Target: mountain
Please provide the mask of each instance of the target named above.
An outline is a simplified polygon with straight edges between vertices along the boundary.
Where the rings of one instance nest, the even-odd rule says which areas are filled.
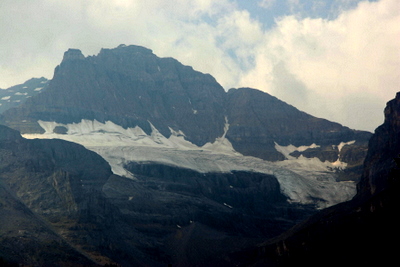
[[[68,259],[56,246],[60,258],[66,265],[83,264],[119,264],[123,266],[164,266],[168,264],[183,266],[231,265],[226,256],[281,234],[319,210],[351,199],[356,194],[356,183],[362,172],[362,163],[366,155],[370,133],[350,129],[339,124],[309,115],[266,93],[250,88],[230,89],[227,93],[212,76],[198,72],[172,58],[160,58],[144,47],[122,45],[113,49],[102,49],[98,55],[86,57],[77,49],[68,49],[45,90],[18,106],[4,111],[0,118],[2,124],[0,134],[0,185],[38,221],[36,225],[64,247],[74,251],[75,259]],[[0,256],[7,261],[33,265],[43,263],[43,256],[13,256],[0,250]],[[39,246],[46,246],[47,239],[35,239]],[[26,229],[40,237],[39,230]],[[11,230],[13,238],[20,229]],[[17,244],[9,249],[19,251]]]
[[[286,158],[275,149],[275,142],[280,145],[309,146],[314,143],[321,146],[318,150],[313,149],[313,154],[333,162],[338,159],[338,149],[331,146],[357,139],[359,145],[365,145],[370,136],[367,132],[356,131],[326,120],[313,117],[263,92],[249,88],[231,89],[227,94],[212,76],[198,72],[171,58],[160,58],[153,54],[151,50],[142,47],[122,45],[114,49],[102,49],[97,56],[84,57],[80,50],[72,49],[65,52],[63,60],[57,68],[47,90],[19,107],[5,112],[3,122],[24,133],[44,133],[37,121],[52,121],[65,124],[78,123],[83,119],[104,123],[110,121],[126,129],[138,126],[147,134],[151,134],[153,125],[166,139],[172,135],[171,130],[184,133],[185,139],[198,146],[214,141],[223,135],[226,119],[230,126],[226,135],[235,150],[242,154],[274,161]],[[306,150],[303,155],[308,155]]]
[[[400,91],[394,99],[388,102],[385,111],[385,122],[377,128],[369,143],[369,150],[363,166],[363,173],[358,186],[358,192],[352,200],[326,209],[311,217],[287,232],[254,248],[248,249],[234,255],[230,264],[235,262],[236,266],[291,266],[295,264],[305,264],[309,266],[336,266],[344,264],[348,266],[375,266],[390,265],[397,257],[397,243],[400,237],[400,231],[396,221],[398,208],[400,203],[398,197],[400,186],[399,180],[400,176]]]
[[[29,99],[20,106],[5,111],[0,118],[2,123],[18,130],[29,138],[51,138],[59,138],[79,143],[99,153],[110,163],[115,174],[132,177],[123,165],[132,161],[152,161],[205,172],[216,171],[251,170],[255,167],[250,158],[263,159],[262,164],[268,166],[255,168],[267,173],[285,171],[293,174],[287,174],[279,180],[282,187],[284,178],[287,186],[283,189],[292,200],[307,203],[313,200],[331,205],[349,199],[355,192],[355,184],[340,184],[335,181],[356,181],[359,177],[371,133],[353,130],[336,123],[309,115],[268,94],[255,89],[247,88],[232,89],[226,92],[211,75],[198,72],[172,58],[159,58],[145,47],[121,45],[113,49],[102,49],[98,55],[86,57],[77,48],[66,51],[60,65],[56,67],[53,78],[44,92]],[[210,160],[215,154],[230,155],[229,162],[237,161],[239,157],[247,162],[236,167],[232,164],[222,166],[215,161],[205,166],[199,163]],[[324,197],[332,188],[340,197],[332,201]],[[129,149],[142,149],[148,147],[139,156],[135,153],[127,153]],[[299,189],[293,187],[293,180],[288,181],[287,176],[299,176],[303,179],[294,178]],[[202,156],[190,154],[188,150],[204,151]],[[319,186],[317,181],[328,181],[329,185]],[[278,162],[273,167],[269,162]],[[124,146],[124,152],[118,148]]]
[[[284,146],[293,145],[297,147],[302,146],[309,146],[313,144],[318,144],[319,148],[310,148],[292,155],[296,157],[302,155],[306,157],[316,157],[323,161],[327,160],[334,163],[338,159],[348,163],[353,164],[360,164],[358,161],[364,157],[365,149],[361,148],[370,137],[369,132],[358,131],[352,130],[337,123],[331,122],[327,120],[314,117],[295,108],[266,93],[254,89],[246,88],[230,89],[227,94],[227,116],[229,119],[230,127],[227,136],[236,150],[245,155],[249,155],[272,161],[285,159],[284,155],[275,149],[275,143]],[[353,144],[348,146],[352,149],[340,154],[340,159],[338,146],[341,142],[348,142],[354,140],[358,141]],[[346,156],[354,151],[361,149],[360,154],[353,158]]]
[[[224,89],[212,77],[195,71],[190,67],[184,66],[172,58],[159,59],[149,49],[133,46],[121,46],[116,49],[102,49],[98,56],[85,58],[78,49],[70,49],[65,53],[62,63],[56,68],[54,77],[50,84],[50,89],[27,102],[22,107],[7,113],[6,120],[12,120],[16,128],[23,133],[30,131],[43,132],[36,120],[53,121],[64,123],[79,122],[83,119],[96,120],[100,122],[111,121],[125,128],[139,126],[148,134],[152,132],[149,121],[165,136],[169,137],[171,133],[168,127],[177,130],[182,130],[188,139],[197,145],[202,145],[222,135],[225,122],[223,108]],[[28,121],[20,124],[22,117]]]
[[[0,89],[0,113],[4,112],[4,111],[17,106],[25,102],[29,98],[36,95],[45,90],[49,82],[47,79],[42,77],[43,78],[33,78],[20,85],[13,86],[7,89]]]

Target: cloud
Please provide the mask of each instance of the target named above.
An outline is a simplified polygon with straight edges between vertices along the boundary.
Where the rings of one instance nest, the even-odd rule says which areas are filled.
[[[4,38],[0,38],[0,70],[2,74],[0,81],[0,87],[4,88],[26,80],[33,76],[45,76],[51,78],[54,67],[61,61],[63,52],[72,47],[81,49],[85,55],[97,54],[102,47],[117,47],[120,43],[142,45],[152,49],[159,56],[174,56],[185,64],[192,65],[200,71],[214,73],[219,72],[222,82],[228,82],[228,76],[234,76],[233,72],[239,71],[233,59],[217,45],[217,39],[221,32],[215,25],[217,20],[226,16],[231,16],[236,21],[240,21],[240,14],[235,15],[236,9],[235,5],[226,0],[217,1],[205,0],[184,1],[180,0],[163,1],[95,0],[91,1],[81,0],[60,1],[42,0],[33,1],[23,0],[18,1],[2,0],[0,12],[0,33]],[[240,36],[246,38],[250,36],[250,32],[241,31]]]
[[[383,0],[379,2],[360,2],[356,9],[344,12],[334,20],[314,19],[307,18],[301,19],[291,16],[282,17],[277,23],[277,27],[267,32],[262,43],[258,47],[255,68],[242,76],[241,85],[253,86],[271,93],[279,98],[286,100],[297,107],[310,113],[343,123],[355,128],[372,130],[382,122],[382,111],[386,102],[395,96],[395,92],[399,90],[400,78],[400,2],[393,0]],[[357,106],[360,100],[365,106],[363,115],[360,111],[361,107],[358,107],[358,116],[352,116],[352,105]],[[360,116],[368,116],[369,124],[362,120]]]
[[[262,0],[258,2],[258,6],[262,7],[263,8],[268,9],[272,7],[275,3],[275,0]]]

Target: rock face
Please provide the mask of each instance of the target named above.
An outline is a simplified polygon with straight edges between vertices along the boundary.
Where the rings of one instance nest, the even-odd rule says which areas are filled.
[[[394,99],[388,102],[384,112],[385,116],[385,120],[383,124],[376,129],[374,134],[369,143],[369,151],[365,160],[363,175],[359,184],[358,185],[358,197],[367,197],[372,196],[392,186],[393,179],[392,170],[397,166],[395,160],[400,155],[400,91]]]
[[[101,198],[101,188],[111,174],[110,167],[101,157],[79,145],[59,140],[25,140],[16,131],[0,125],[0,204],[2,208],[1,225],[0,230],[2,234],[0,240],[2,244],[0,254],[6,261],[29,265],[58,265],[63,266],[82,265],[95,265],[94,261],[89,259],[67,242],[52,229],[63,228],[64,232],[68,232],[68,227],[80,222],[90,222],[96,218],[92,203],[96,199]],[[48,223],[52,224],[54,228],[50,228]]]
[[[21,266],[19,265],[33,266],[96,266],[94,262],[82,254],[75,248],[70,245],[60,236],[52,230],[49,227],[38,215],[33,212],[10,191],[2,182],[0,186],[0,266]]]
[[[385,112],[385,121],[375,132],[369,143],[369,149],[364,165],[364,171],[358,186],[358,193],[351,201],[339,204],[324,210],[280,236],[264,243],[254,248],[250,248],[232,256],[230,263],[234,263],[238,266],[263,266],[291,266],[301,264],[309,266],[319,266],[323,265],[334,266],[344,265],[355,266],[371,266],[390,265],[397,257],[397,241],[400,236],[400,231],[396,221],[398,215],[400,183],[400,166],[395,164],[399,161],[400,147],[400,93],[397,93],[396,98],[388,102]]]
[[[84,57],[79,49],[71,49],[65,52],[63,61],[55,70],[54,77],[45,92],[30,99],[20,107],[5,112],[2,121],[7,125],[24,133],[42,133],[43,129],[37,124],[38,120],[62,123],[77,123],[84,119],[102,122],[110,121],[125,128],[139,126],[149,135],[152,131],[151,124],[163,135],[168,138],[171,134],[171,130],[183,132],[187,140],[199,146],[212,142],[223,135],[226,121],[230,126],[226,135],[236,151],[248,155],[272,161],[282,160],[286,158],[275,149],[275,142],[284,147],[291,144],[296,146],[318,144],[320,149],[301,153],[304,157],[315,156],[323,160],[336,161],[339,157],[339,151],[331,148],[343,142],[358,141],[349,145],[347,151],[352,157],[341,153],[340,157],[350,165],[359,166],[364,158],[370,133],[352,130],[339,124],[311,116],[263,92],[249,88],[231,89],[227,94],[212,76],[198,72],[171,58],[160,58],[153,54],[151,50],[142,47],[122,45],[114,49],[102,49],[97,56]],[[358,153],[352,153],[355,149]]]

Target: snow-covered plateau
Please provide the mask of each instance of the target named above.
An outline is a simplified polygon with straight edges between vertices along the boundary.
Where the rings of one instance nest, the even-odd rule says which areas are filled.
[[[274,175],[280,183],[282,192],[289,197],[290,201],[304,204],[313,203],[317,200],[320,208],[330,206],[348,200],[353,197],[356,191],[355,182],[336,182],[335,170],[346,167],[346,163],[338,161],[332,163],[327,161],[322,162],[317,158],[308,158],[301,156],[297,158],[288,155],[294,151],[303,151],[309,148],[314,148],[318,145],[296,147],[292,145],[282,146],[275,144],[275,148],[288,159],[278,162],[270,162],[258,158],[242,155],[236,152],[229,141],[225,136],[230,126],[226,119],[225,133],[212,143],[208,143],[201,147],[197,146],[186,140],[184,132],[171,129],[171,136],[167,139],[152,125],[152,132],[149,136],[139,127],[125,129],[109,121],[102,123],[97,121],[83,120],[78,123],[64,124],[45,121],[38,121],[39,125],[45,130],[45,134],[23,134],[25,138],[32,139],[36,138],[45,139],[62,139],[80,144],[102,156],[111,165],[113,173],[135,180],[134,174],[130,173],[124,168],[125,164],[132,161],[139,162],[156,162],[190,169],[205,173],[210,172],[229,172],[235,170],[258,172]],[[57,134],[53,131],[57,126],[66,128],[66,134]],[[339,153],[343,146],[352,142],[338,144]]]

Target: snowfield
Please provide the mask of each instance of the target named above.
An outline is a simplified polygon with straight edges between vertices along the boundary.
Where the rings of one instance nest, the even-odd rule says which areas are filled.
[[[302,156],[296,158],[288,155],[294,151],[303,151],[309,148],[316,148],[318,145],[296,147],[292,145],[282,146],[275,144],[275,148],[288,159],[280,162],[270,162],[254,157],[244,156],[237,152],[225,136],[230,126],[226,119],[225,133],[212,143],[208,143],[201,147],[195,145],[185,139],[185,133],[171,129],[171,136],[167,139],[152,125],[152,132],[149,136],[139,127],[125,129],[109,121],[102,123],[97,121],[83,120],[79,123],[65,124],[53,122],[38,121],[39,125],[45,130],[45,134],[24,134],[23,137],[30,139],[36,138],[45,139],[52,139],[57,138],[78,143],[97,153],[110,163],[113,173],[135,180],[135,176],[124,168],[125,164],[131,161],[140,162],[156,162],[190,169],[205,173],[210,172],[229,172],[235,170],[258,172],[274,175],[280,183],[282,192],[289,197],[290,201],[305,204],[313,203],[317,200],[320,209],[351,199],[356,192],[356,185],[352,182],[336,182],[335,170],[345,168],[347,164],[339,161],[332,163],[327,161],[323,162],[316,158],[306,158]],[[67,129],[67,134],[55,134],[54,129],[57,125]],[[338,145],[339,152],[344,145],[353,143],[353,141]]]

